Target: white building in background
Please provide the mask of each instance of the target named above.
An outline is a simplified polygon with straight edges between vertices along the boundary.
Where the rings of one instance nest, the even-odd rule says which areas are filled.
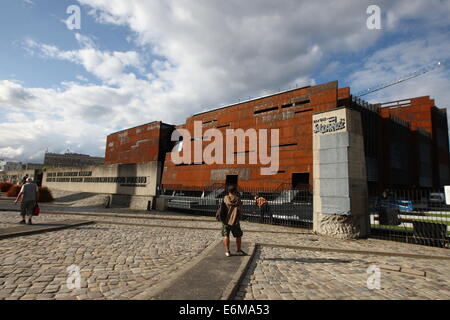
[[[9,162],[2,160],[0,160],[0,171],[15,171],[22,170],[24,169],[24,165],[20,162]]]

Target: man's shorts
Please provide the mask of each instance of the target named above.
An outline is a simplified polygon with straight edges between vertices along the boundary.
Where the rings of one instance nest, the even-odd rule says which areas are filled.
[[[21,216],[25,217],[24,216],[26,215],[29,216],[29,217],[33,215],[34,209],[36,203],[37,202],[33,200],[31,201],[22,201],[21,204]]]
[[[240,225],[239,223],[233,226],[223,224],[222,227],[222,236],[225,237],[229,237],[231,231],[233,237],[238,238],[243,236],[243,232],[240,227]]]

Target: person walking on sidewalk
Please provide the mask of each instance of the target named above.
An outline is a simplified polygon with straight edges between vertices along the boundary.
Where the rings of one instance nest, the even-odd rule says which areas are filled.
[[[228,195],[225,196],[223,201],[227,208],[227,213],[226,217],[223,222],[222,229],[222,235],[224,238],[225,255],[228,257],[230,256],[230,231],[236,239],[237,255],[247,255],[243,250],[242,252],[241,243],[243,233],[240,226],[240,220],[242,212],[242,203],[241,199],[237,195],[237,190],[235,185],[229,185],[228,188]]]
[[[26,182],[22,187],[14,203],[17,204],[20,198],[22,197],[21,206],[21,213],[22,219],[21,224],[26,224],[25,218],[27,215],[28,219],[28,224],[31,225],[32,223],[32,218],[35,206],[38,200],[39,194],[39,190],[37,185],[33,182],[31,178],[28,178]]]

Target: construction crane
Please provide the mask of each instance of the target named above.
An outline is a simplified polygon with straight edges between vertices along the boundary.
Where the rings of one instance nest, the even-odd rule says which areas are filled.
[[[446,60],[444,61],[440,61],[431,65],[418,70],[410,74],[391,82],[386,83],[367,89],[360,92],[355,96],[359,98],[367,95],[381,90],[401,83],[420,76],[433,71],[440,68],[450,65],[450,60]]]

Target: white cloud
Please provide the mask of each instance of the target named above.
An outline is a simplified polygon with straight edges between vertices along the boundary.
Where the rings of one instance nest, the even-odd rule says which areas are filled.
[[[3,158],[14,158],[18,157],[22,155],[24,151],[23,147],[14,148],[12,147],[3,147],[5,148],[0,148],[0,157]]]

